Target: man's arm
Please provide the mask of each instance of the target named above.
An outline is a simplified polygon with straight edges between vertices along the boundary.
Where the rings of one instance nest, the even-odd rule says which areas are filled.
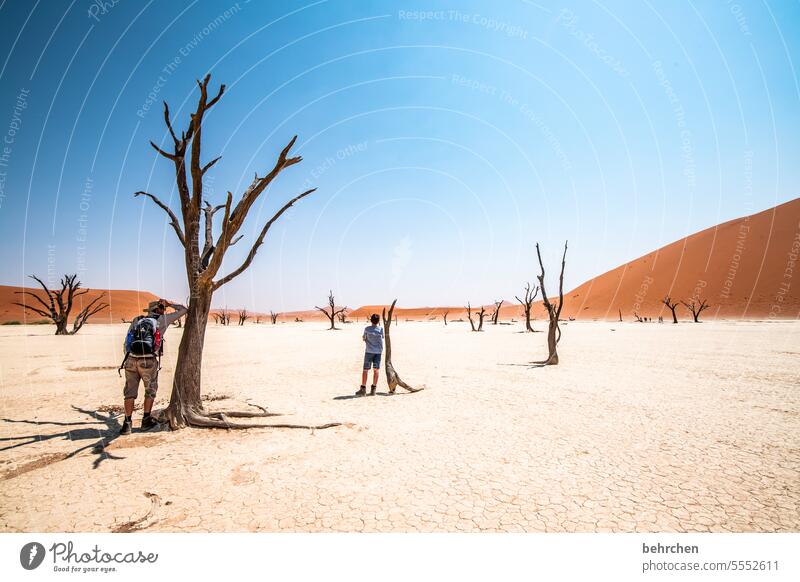
[[[127,331],[123,339],[123,354],[127,354],[127,338],[133,328],[133,322],[132,320]]]
[[[173,323],[188,312],[188,308],[182,305],[178,304],[171,303],[170,306],[174,311],[170,313],[166,313],[162,316],[164,319],[164,327],[167,328]]]

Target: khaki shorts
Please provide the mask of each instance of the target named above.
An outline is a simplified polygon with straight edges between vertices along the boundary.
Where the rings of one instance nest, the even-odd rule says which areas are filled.
[[[125,364],[125,376],[124,399],[136,399],[138,395],[139,382],[142,381],[145,388],[145,396],[155,399],[158,387],[158,360],[154,357],[137,357],[129,356]]]

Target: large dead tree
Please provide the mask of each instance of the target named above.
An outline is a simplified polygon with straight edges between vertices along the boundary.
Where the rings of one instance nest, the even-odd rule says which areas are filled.
[[[250,316],[247,311],[246,309],[243,309],[238,311],[238,324],[239,326],[243,326],[246,320],[250,318]]]
[[[270,316],[271,322],[273,325],[277,323],[277,319],[279,314],[274,312],[270,311]]]
[[[398,385],[410,392],[417,392],[423,389],[424,387],[415,388],[405,383],[396,372],[391,361],[392,354],[392,350],[390,334],[390,328],[392,324],[392,317],[397,298],[392,303],[387,313],[386,307],[382,311],[382,316],[384,327],[385,349],[385,374],[390,393],[394,393]]]
[[[347,307],[344,307],[337,309],[335,303],[335,299],[331,290],[329,293],[328,302],[328,308],[314,307],[323,313],[330,320],[330,330],[339,329],[335,327],[336,318],[342,313],[347,311]]]
[[[542,295],[542,300],[549,317],[548,334],[548,359],[536,363],[543,365],[557,365],[559,361],[557,350],[557,345],[561,337],[561,333],[559,325],[559,320],[563,305],[563,282],[565,266],[565,260],[567,249],[567,242],[565,241],[564,249],[559,280],[559,298],[556,304],[551,303],[546,293],[545,280],[545,271],[540,252],[539,244],[536,242],[536,247],[537,255],[540,267],[540,273],[537,277],[539,281],[539,285]]]
[[[31,291],[19,291],[14,293],[22,295],[23,302],[13,302],[13,304],[52,320],[56,327],[55,335],[72,335],[78,332],[90,317],[108,307],[108,304],[100,301],[105,295],[101,294],[81,309],[73,321],[72,329],[68,331],[68,320],[77,298],[88,293],[90,289],[81,289],[81,282],[77,280],[77,274],[63,276],[61,280],[61,288],[50,290],[44,282],[33,274],[29,276],[40,284],[45,294],[45,299]],[[38,304],[31,304],[26,301],[27,297],[34,299]]]
[[[499,320],[500,310],[505,300],[494,301],[495,309],[491,316],[491,320],[493,325],[497,325]]]
[[[673,320],[673,325],[678,323],[676,312],[676,308],[679,303],[678,301],[674,301],[667,295],[662,301],[663,304],[667,306],[670,310],[672,314]]]
[[[681,301],[681,302],[692,314],[694,323],[698,323],[701,314],[706,308],[707,310],[710,306],[704,298],[702,301],[693,299],[689,302]]]
[[[526,282],[524,297],[522,300],[519,296],[514,296],[522,306],[524,311],[526,332],[534,332],[531,323],[531,313],[533,304],[539,290],[538,286],[531,287],[530,283]]]
[[[289,153],[298,138],[294,136],[280,153],[273,167],[260,177],[257,173],[235,205],[230,190],[223,205],[213,206],[204,198],[204,176],[221,158],[216,158],[206,163],[201,162],[202,133],[205,116],[222,98],[225,88],[222,84],[214,97],[208,95],[209,74],[198,85],[200,93],[196,107],[185,130],[177,133],[173,128],[168,105],[164,102],[164,119],[171,145],[167,150],[150,141],[154,150],[174,165],[175,181],[180,203],[180,218],[157,196],[141,190],[134,195],[149,198],[166,213],[179,242],[183,248],[186,273],[190,296],[185,326],[179,347],[170,402],[163,415],[173,429],[187,426],[225,428],[271,427],[310,428],[314,427],[283,424],[230,423],[229,419],[274,416],[262,408],[257,412],[244,411],[210,412],[205,409],[201,397],[201,376],[204,341],[213,293],[245,271],[251,264],[272,225],[295,203],[312,193],[315,189],[306,190],[283,204],[262,227],[241,264],[226,274],[218,277],[225,256],[230,246],[240,239],[239,233],[249,212],[262,194],[270,187],[281,172],[303,160],[300,156],[290,157]],[[222,209],[223,217],[215,240],[212,220],[215,214]],[[206,222],[201,230],[201,218]]]

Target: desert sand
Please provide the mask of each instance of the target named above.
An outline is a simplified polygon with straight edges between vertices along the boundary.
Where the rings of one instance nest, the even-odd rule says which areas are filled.
[[[395,367],[405,380],[428,388],[418,393],[386,396],[384,383],[376,397],[355,398],[362,356],[361,325],[350,324],[340,331],[326,331],[323,323],[209,326],[204,361],[204,391],[211,409],[238,408],[251,401],[287,415],[275,421],[319,424],[338,420],[340,427],[314,431],[282,429],[137,433],[141,412],[136,410],[134,435],[116,438],[122,382],[116,373],[125,325],[91,325],[72,337],[55,337],[48,326],[0,326],[0,445],[0,531],[566,531],[800,531],[800,322],[721,322],[666,324],[571,322],[563,324],[560,365],[537,369],[526,363],[545,356],[545,333],[520,334],[520,326],[486,326],[484,333],[467,332],[468,323],[402,322],[392,329]],[[169,331],[157,406],[167,401],[181,329]]]

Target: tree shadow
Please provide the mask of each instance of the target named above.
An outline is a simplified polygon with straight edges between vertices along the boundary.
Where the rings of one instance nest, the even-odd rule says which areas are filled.
[[[0,451],[10,450],[32,444],[60,438],[78,443],[89,440],[94,441],[84,445],[54,460],[65,460],[76,456],[88,449],[97,457],[93,462],[93,469],[97,468],[105,459],[120,460],[125,458],[111,454],[104,449],[119,436],[120,424],[117,420],[118,416],[111,413],[104,414],[100,412],[83,409],[73,405],[73,410],[92,417],[94,421],[67,422],[1,418],[2,422],[64,427],[75,426],[87,426],[87,428],[70,429],[52,434],[33,434],[0,438],[0,443],[10,443],[14,441],[22,441],[0,447]],[[103,424],[107,428],[88,428],[89,426]]]

